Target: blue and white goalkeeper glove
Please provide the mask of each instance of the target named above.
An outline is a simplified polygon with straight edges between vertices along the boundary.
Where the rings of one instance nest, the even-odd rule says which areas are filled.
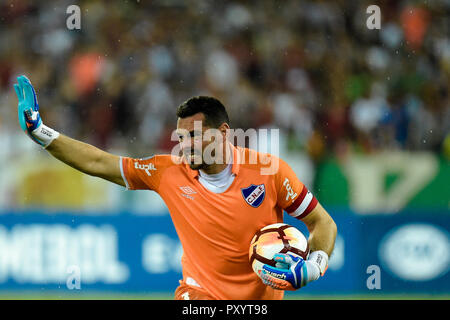
[[[316,280],[325,273],[328,263],[328,256],[324,251],[317,251],[311,252],[307,260],[297,256],[288,253],[284,254],[279,253],[274,255],[273,259],[276,261],[276,267],[265,264],[260,274],[263,283],[275,289],[284,290],[296,290],[304,286],[310,282]]]
[[[14,88],[19,101],[18,106],[18,115],[20,126],[30,137],[33,141],[45,148],[55,139],[59,136],[58,132],[44,125],[39,113],[39,107],[35,91],[29,80],[26,76],[23,75],[18,77],[18,84],[14,84]]]

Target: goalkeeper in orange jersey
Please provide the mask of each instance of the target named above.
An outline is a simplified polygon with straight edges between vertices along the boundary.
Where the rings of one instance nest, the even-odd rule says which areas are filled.
[[[191,98],[177,108],[177,133],[180,155],[156,155],[141,159],[117,156],[82,142],[70,138],[44,125],[40,116],[36,93],[26,76],[20,76],[14,87],[19,101],[18,108],[19,124],[32,140],[40,145],[56,158],[81,172],[102,178],[132,190],[144,189],[156,191],[166,203],[183,248],[182,264],[183,278],[175,292],[175,299],[283,299],[284,290],[296,290],[324,274],[334,246],[337,229],[333,220],[308,189],[296,176],[288,164],[274,155],[260,153],[247,148],[236,147],[227,139],[230,129],[228,115],[223,105],[215,98],[202,96]],[[283,221],[283,210],[305,223],[311,233],[308,241],[311,252],[307,260],[291,255],[277,255],[277,266],[265,265],[259,276],[253,272],[248,259],[249,245],[255,232],[267,225]],[[208,133],[211,139],[204,139]]]

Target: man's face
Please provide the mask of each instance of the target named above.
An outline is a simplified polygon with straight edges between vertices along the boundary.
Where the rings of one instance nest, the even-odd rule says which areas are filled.
[[[191,169],[196,170],[204,169],[208,166],[203,157],[205,148],[210,144],[214,142],[214,138],[208,141],[204,141],[203,135],[207,130],[211,128],[204,125],[205,119],[203,113],[198,113],[192,116],[184,118],[178,118],[177,125],[177,132],[180,146],[184,156],[188,162]]]

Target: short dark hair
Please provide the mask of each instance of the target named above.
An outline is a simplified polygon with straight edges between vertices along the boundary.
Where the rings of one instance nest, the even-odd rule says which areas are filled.
[[[180,118],[184,118],[192,116],[198,113],[203,113],[205,118],[205,125],[213,128],[217,128],[224,123],[229,124],[229,117],[227,112],[225,108],[221,102],[217,99],[212,97],[206,96],[197,96],[189,99],[183,103],[177,108],[176,115]]]

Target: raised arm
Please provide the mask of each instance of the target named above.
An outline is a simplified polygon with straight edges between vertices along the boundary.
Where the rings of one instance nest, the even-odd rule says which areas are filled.
[[[106,152],[86,143],[81,142],[60,134],[58,138],[53,140],[53,141],[46,149],[51,155],[70,166],[86,174],[99,177],[123,186],[125,186],[120,170],[120,157]]]
[[[39,107],[35,91],[30,82],[25,76],[19,76],[18,81],[14,86],[19,101],[18,108],[19,122],[22,128],[30,137],[35,142],[43,147],[56,158],[70,166],[84,173],[102,178],[120,185],[125,186],[120,169],[120,157],[108,153],[93,146],[70,138],[44,125],[39,114]]]

